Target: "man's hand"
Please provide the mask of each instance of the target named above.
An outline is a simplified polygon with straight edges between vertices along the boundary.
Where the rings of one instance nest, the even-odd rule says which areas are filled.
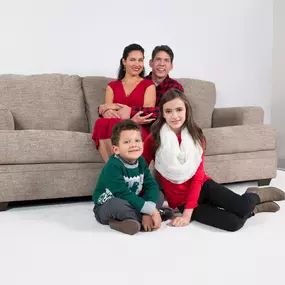
[[[142,225],[144,229],[144,231],[152,231],[154,227],[154,223],[152,217],[149,215],[143,215],[142,218]]]
[[[111,104],[103,104],[99,106],[99,114],[101,114],[102,115],[107,109],[114,110],[118,111],[120,109],[125,106],[125,105],[117,103],[113,103]]]
[[[151,113],[145,116],[139,116],[144,113],[142,112],[144,111],[139,111],[139,112],[135,114],[132,118],[133,121],[139,124],[148,124],[154,121],[155,119],[156,118],[149,119],[152,115],[154,113]]]
[[[111,109],[106,111],[105,111],[103,115],[102,114],[103,118],[120,118],[120,117],[117,112],[118,111],[112,110]]]
[[[153,221],[154,224],[153,229],[157,229],[160,228],[162,220],[160,214],[157,209],[155,209],[151,217],[152,217]]]
[[[129,119],[131,114],[131,107],[127,106],[128,105],[123,105],[123,107],[121,107],[118,111],[118,113],[121,119]]]

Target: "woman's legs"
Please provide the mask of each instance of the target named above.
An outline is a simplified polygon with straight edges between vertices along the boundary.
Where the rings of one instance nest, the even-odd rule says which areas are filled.
[[[110,157],[113,153],[112,145],[111,143],[111,139],[101,139],[103,140],[99,140],[99,149],[98,147],[101,156],[106,164]]]

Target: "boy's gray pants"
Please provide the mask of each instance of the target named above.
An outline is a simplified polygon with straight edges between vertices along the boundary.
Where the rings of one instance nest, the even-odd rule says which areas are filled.
[[[128,201],[118,198],[114,197],[105,202],[103,205],[97,206],[99,205],[95,206],[93,210],[95,215],[96,220],[100,223],[106,225],[108,225],[110,219],[119,220],[121,221],[127,219],[133,219],[139,221],[141,224],[142,218],[142,213],[141,213],[130,205]],[[163,193],[159,190],[159,195],[157,205],[156,203],[156,208],[159,209],[162,207],[164,201],[164,197]]]

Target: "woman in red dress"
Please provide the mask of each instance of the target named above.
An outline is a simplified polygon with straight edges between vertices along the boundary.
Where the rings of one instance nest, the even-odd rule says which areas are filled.
[[[124,118],[120,117],[118,110],[122,104],[131,107],[154,107],[156,100],[156,92],[154,83],[150,80],[144,78],[144,50],[140,45],[132,44],[124,48],[122,59],[121,57],[120,64],[118,74],[118,79],[109,83],[106,89],[105,102],[100,108],[102,118],[99,118],[95,123],[92,138],[95,142],[104,161],[107,162],[110,156],[113,152],[110,137],[111,137],[112,127]],[[149,125],[141,125],[143,139],[149,134]],[[141,114],[136,114],[132,119],[138,123],[139,121],[137,117]],[[155,119],[147,119],[148,124]]]

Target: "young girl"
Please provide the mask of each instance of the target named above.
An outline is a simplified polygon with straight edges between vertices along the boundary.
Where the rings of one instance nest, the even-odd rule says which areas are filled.
[[[155,161],[155,168],[169,204],[173,209],[178,208],[182,215],[173,219],[170,225],[178,227],[187,225],[193,220],[218,228],[229,231],[235,231],[240,229],[248,218],[259,212],[275,212],[280,209],[278,205],[272,201],[285,200],[285,193],[279,189],[273,187],[259,188],[255,187],[249,188],[245,194],[239,195],[212,180],[204,171],[204,151],[206,143],[202,131],[195,123],[193,119],[191,107],[188,99],[182,92],[176,89],[172,89],[164,94],[160,103],[160,116],[152,127],[151,133],[146,139],[144,143],[144,151],[143,155],[148,164],[153,160]]]

